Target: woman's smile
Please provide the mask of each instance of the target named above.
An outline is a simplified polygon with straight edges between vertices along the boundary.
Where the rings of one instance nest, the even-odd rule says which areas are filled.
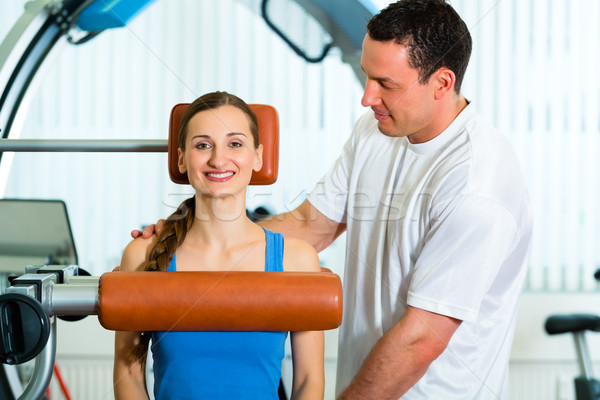
[[[207,179],[213,182],[223,182],[227,181],[235,175],[235,172],[231,171],[211,171],[203,173]]]

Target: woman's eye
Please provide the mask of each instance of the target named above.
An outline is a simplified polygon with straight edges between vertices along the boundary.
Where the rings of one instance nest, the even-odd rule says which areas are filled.
[[[210,145],[208,143],[204,143],[203,142],[196,144],[196,146],[195,147],[199,149],[206,149],[210,148]]]
[[[233,142],[229,145],[232,147],[241,147],[244,145],[240,142],[234,141],[236,142]]]

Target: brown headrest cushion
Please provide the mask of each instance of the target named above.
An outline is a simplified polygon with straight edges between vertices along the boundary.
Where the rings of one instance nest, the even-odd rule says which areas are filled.
[[[278,115],[276,109],[272,106],[261,104],[249,104],[256,115],[258,121],[259,143],[263,145],[263,165],[261,170],[253,173],[250,183],[252,185],[268,185],[274,183],[277,179],[278,172],[279,138],[279,130]],[[169,174],[172,181],[179,184],[189,184],[186,174],[180,173],[178,167],[178,135],[182,116],[190,103],[181,103],[174,106],[171,112],[169,124],[168,157],[168,162]]]

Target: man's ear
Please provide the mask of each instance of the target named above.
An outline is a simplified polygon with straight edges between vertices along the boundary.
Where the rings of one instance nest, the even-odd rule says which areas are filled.
[[[253,169],[253,170],[257,172],[260,171],[263,165],[263,145],[259,144],[258,148],[254,151],[256,151],[256,158],[255,165]]]
[[[178,149],[178,166],[179,172],[183,174],[187,172],[187,167],[186,167],[184,159],[182,150],[179,147]]]
[[[435,99],[439,100],[445,97],[449,93],[454,91],[456,79],[454,72],[448,68],[442,67],[437,71],[433,74],[431,78],[434,79],[435,87]]]

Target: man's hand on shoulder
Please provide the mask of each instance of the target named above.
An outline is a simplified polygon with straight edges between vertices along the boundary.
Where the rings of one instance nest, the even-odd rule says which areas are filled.
[[[131,233],[132,238],[142,237],[146,239],[150,238],[154,234],[158,235],[164,226],[165,220],[161,219],[155,224],[151,224],[144,227],[143,231],[137,230],[133,230]]]

